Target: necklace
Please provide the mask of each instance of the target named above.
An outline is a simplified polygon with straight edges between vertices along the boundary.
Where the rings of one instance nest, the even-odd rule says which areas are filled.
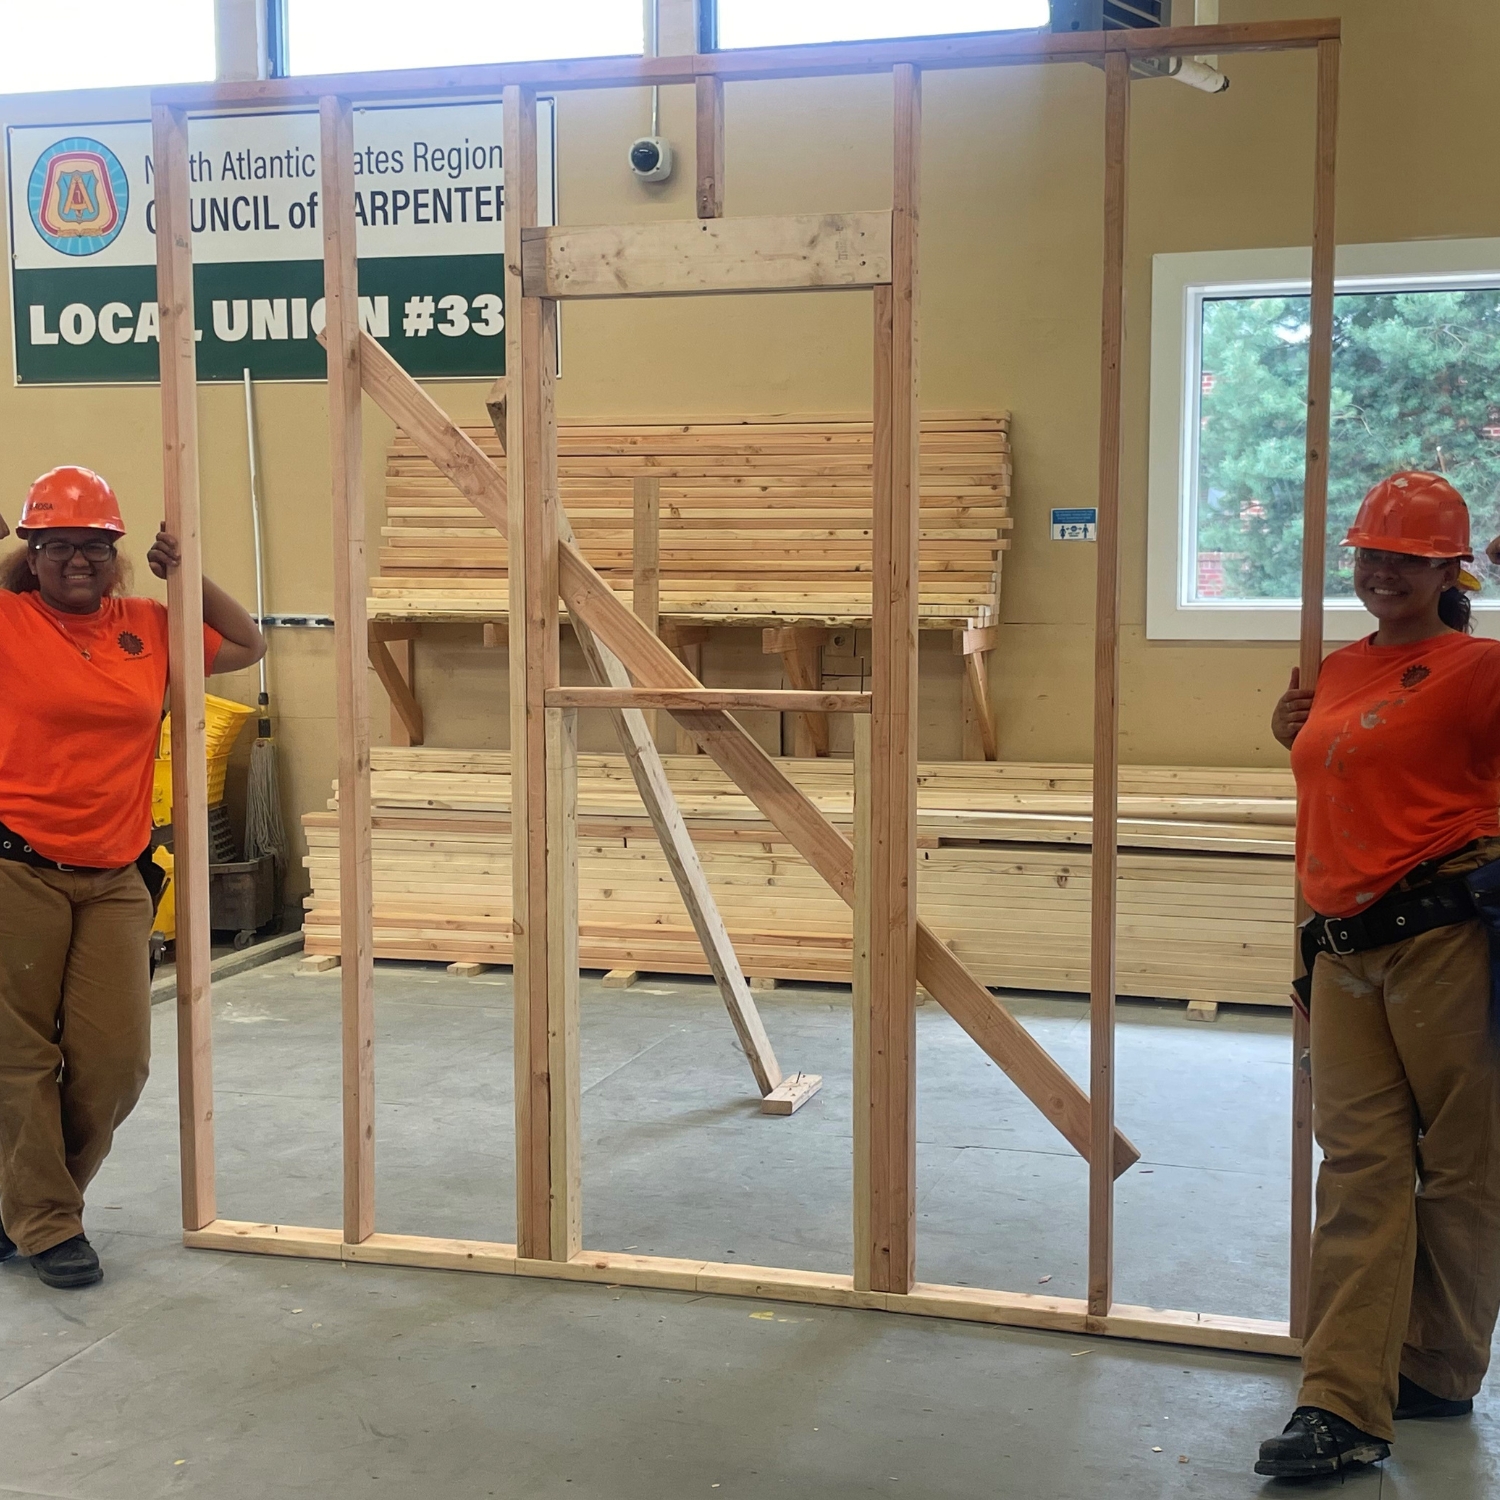
[[[58,613],[38,597],[38,603],[43,615],[71,646],[87,661],[92,661],[91,651],[79,642],[60,617]],[[100,609],[86,618],[96,620],[103,609],[102,601]]]

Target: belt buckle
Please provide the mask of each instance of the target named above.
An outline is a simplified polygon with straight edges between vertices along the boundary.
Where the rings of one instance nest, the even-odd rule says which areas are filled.
[[[1339,929],[1343,934],[1343,940],[1350,945],[1342,948],[1334,934],[1335,919],[1325,919],[1323,923],[1325,940],[1328,946],[1328,951],[1335,956],[1352,956],[1355,950],[1352,945],[1352,940],[1343,924],[1339,923]]]

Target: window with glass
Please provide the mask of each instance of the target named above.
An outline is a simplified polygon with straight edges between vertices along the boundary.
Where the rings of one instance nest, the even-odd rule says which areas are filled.
[[[1152,639],[1291,639],[1297,637],[1301,582],[1306,391],[1311,338],[1306,248],[1158,254],[1153,263],[1147,630]],[[1362,635],[1368,618],[1354,596],[1348,551],[1340,545],[1364,494],[1378,480],[1403,467],[1443,473],[1468,500],[1477,549],[1500,532],[1500,240],[1340,245],[1335,286],[1326,547],[1325,627],[1331,641]],[[1491,581],[1480,558],[1487,586],[1474,602],[1482,631],[1500,631],[1500,575]]]
[[[644,7],[639,0],[552,0],[546,4],[506,6],[491,0],[425,0],[417,7],[409,0],[287,0],[287,66],[292,74],[370,71],[563,58],[641,54],[644,49]]]
[[[726,49],[873,39],[918,35],[925,36],[1045,27],[1049,26],[1049,0],[932,0],[916,7],[907,0],[717,0],[716,45]]]
[[[216,69],[214,0],[152,0],[149,6],[125,4],[118,0],[54,0],[45,4],[1,6],[6,42],[0,49],[0,94],[155,85],[213,80]]]
[[[1351,290],[1335,297],[1327,540],[1329,600],[1353,598],[1348,552],[1339,546],[1367,489],[1395,469],[1422,469],[1445,474],[1469,502],[1475,532],[1487,539],[1500,531],[1500,286]],[[1200,302],[1191,578],[1193,602],[1295,601],[1300,596],[1305,410],[1310,329],[1308,297],[1205,295]]]

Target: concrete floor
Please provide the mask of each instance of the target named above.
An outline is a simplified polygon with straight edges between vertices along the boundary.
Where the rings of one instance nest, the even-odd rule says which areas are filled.
[[[1284,1422],[1297,1382],[1292,1363],[818,1308],[605,1287],[187,1252],[178,1241],[172,1014],[156,1010],[157,1074],[90,1196],[88,1228],[108,1265],[105,1284],[83,1293],[49,1293],[23,1264],[0,1269],[0,1497],[143,1500],[153,1497],[501,1497],[505,1500],[907,1496],[920,1500],[1224,1497],[1278,1493],[1249,1473],[1257,1442]],[[584,980],[585,1241],[588,1247],[843,1270],[851,1258],[848,993],[817,986],[759,996],[783,1066],[824,1073],[824,1094],[791,1120],[759,1116],[748,1072],[710,984],[672,981],[607,992]],[[1121,1007],[1119,1118],[1144,1155],[1119,1184],[1118,1299],[1259,1316],[1284,1312],[1288,1047],[1284,1016],[1228,1014],[1214,1027],[1187,1024],[1176,1007]],[[378,1222],[385,1231],[513,1238],[509,974],[457,981],[435,968],[383,964],[378,971]],[[919,1010],[919,1273],[923,1279],[1082,1295],[1085,1234],[1083,1167],[939,1009]],[[328,1225],[339,1222],[338,976],[296,979],[287,960],[219,984],[215,1041],[220,1211],[227,1217]],[[1500,1406],[1484,1396],[1472,1421],[1404,1427],[1391,1462],[1338,1488],[1346,1496],[1468,1500],[1500,1493]],[[1015,1004],[1026,1023],[1076,1074],[1087,1065],[1083,1006],[1041,999]]]

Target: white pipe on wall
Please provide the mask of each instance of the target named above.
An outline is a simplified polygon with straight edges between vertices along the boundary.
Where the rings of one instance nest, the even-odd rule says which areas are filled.
[[[1208,93],[1218,93],[1227,89],[1230,81],[1227,76],[1214,67],[1194,58],[1173,59],[1175,65],[1168,75],[1192,87]]]

